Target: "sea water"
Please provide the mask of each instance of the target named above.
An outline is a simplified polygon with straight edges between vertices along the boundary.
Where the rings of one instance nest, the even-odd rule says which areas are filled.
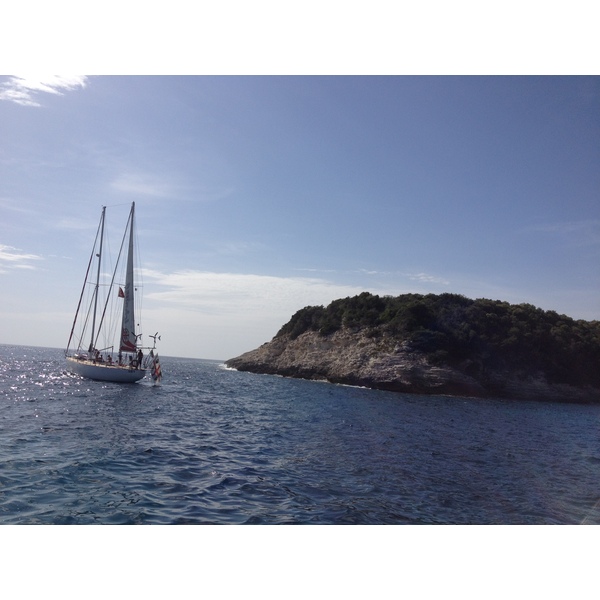
[[[67,373],[61,350],[0,345],[0,524],[600,524],[600,406],[524,401],[399,394],[227,370],[221,362],[161,357],[165,377],[159,387],[145,380],[137,384],[112,384],[82,379]]]

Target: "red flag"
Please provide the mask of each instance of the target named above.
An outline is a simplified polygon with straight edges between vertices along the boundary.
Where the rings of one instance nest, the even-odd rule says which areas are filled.
[[[125,297],[125,295],[123,290],[120,286],[119,288],[118,297],[123,298]]]

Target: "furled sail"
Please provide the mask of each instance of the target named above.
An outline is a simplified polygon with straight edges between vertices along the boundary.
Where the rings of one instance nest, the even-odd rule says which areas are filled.
[[[132,204],[130,216],[130,226],[128,252],[126,271],[126,275],[122,321],[120,348],[120,352],[136,352],[135,316],[134,313],[134,292],[133,269],[133,225],[135,204]]]

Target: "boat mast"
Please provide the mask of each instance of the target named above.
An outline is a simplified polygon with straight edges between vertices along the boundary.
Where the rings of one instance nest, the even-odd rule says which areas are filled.
[[[90,354],[94,349],[94,339],[97,307],[98,297],[100,278],[103,243],[104,231],[105,213],[106,207],[102,206],[101,223],[101,228],[99,249],[99,253],[97,254],[98,260],[97,276],[94,294],[94,306],[92,326],[91,337],[89,349]]]

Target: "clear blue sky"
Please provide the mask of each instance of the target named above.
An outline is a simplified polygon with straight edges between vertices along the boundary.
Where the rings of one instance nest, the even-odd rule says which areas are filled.
[[[269,340],[297,309],[365,291],[383,294],[450,292],[535,305],[582,319],[600,319],[600,77],[472,77],[370,76],[330,77],[97,76],[65,79],[24,79],[0,77],[0,343],[65,347],[101,207],[136,202],[144,273],[144,333],[162,332],[162,354],[226,360]]]

